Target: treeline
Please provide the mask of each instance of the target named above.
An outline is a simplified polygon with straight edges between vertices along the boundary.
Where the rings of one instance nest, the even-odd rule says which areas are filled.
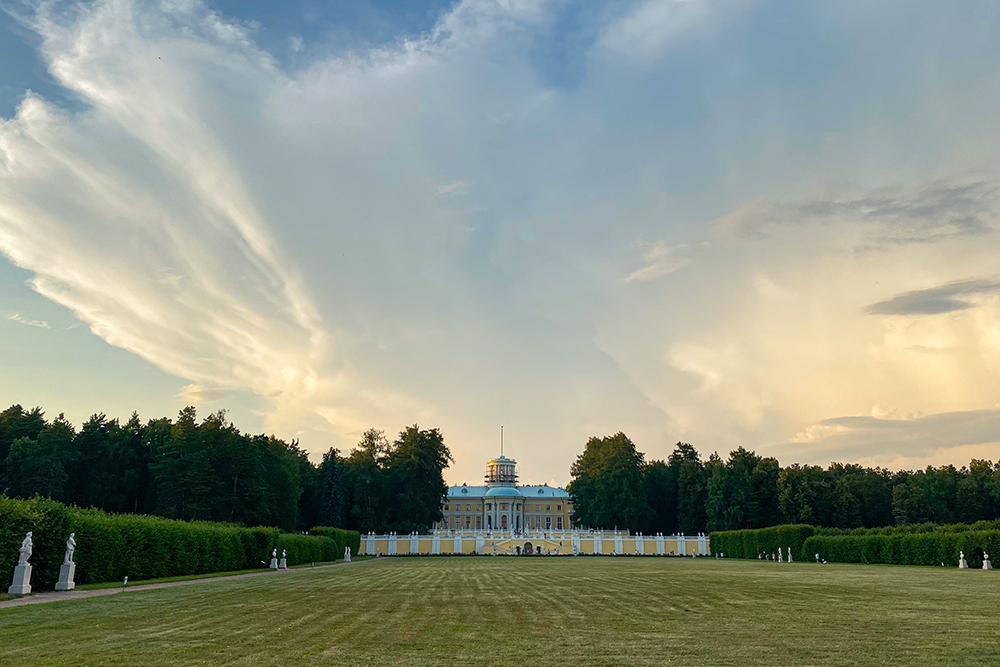
[[[114,513],[146,514],[175,519],[236,523],[248,526],[273,526],[289,531],[321,526],[368,531],[396,530],[402,532],[431,525],[440,518],[440,499],[446,490],[442,473],[452,458],[438,429],[422,430],[415,425],[403,430],[396,441],[389,443],[381,431],[367,431],[357,449],[344,459],[336,449],[330,449],[316,466],[294,440],[291,444],[273,436],[244,434],[227,419],[225,411],[214,412],[199,423],[194,406],[182,409],[176,420],[164,418],[142,422],[136,413],[124,423],[95,413],[78,430],[61,415],[49,422],[40,408],[28,410],[16,404],[0,413],[0,492],[18,498],[45,497],[71,505]]]
[[[725,460],[715,453],[704,460],[690,444],[678,443],[667,460],[647,461],[622,432],[612,436],[590,439],[572,467],[569,491],[574,499],[574,523],[597,528],[627,527],[639,532],[691,533],[768,527],[784,524],[805,524],[846,529],[929,523],[939,524],[966,523],[997,519],[1000,508],[1000,466],[984,460],[974,460],[960,469],[950,465],[915,471],[897,471],[836,462],[827,467],[794,464],[783,468],[774,457],[764,457],[740,447]]]

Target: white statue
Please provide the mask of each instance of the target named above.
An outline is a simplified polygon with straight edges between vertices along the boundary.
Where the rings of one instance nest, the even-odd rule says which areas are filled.
[[[277,550],[275,547],[272,552],[272,558],[277,558]]]
[[[23,541],[19,550],[19,558],[18,565],[23,565],[28,563],[28,559],[32,556],[33,550],[32,531],[28,531]]]
[[[75,539],[75,533],[71,533],[66,543],[66,549],[64,559],[64,564],[68,564],[73,562],[73,558],[76,544]]]
[[[284,548],[282,551],[282,559],[286,559],[286,551]]]

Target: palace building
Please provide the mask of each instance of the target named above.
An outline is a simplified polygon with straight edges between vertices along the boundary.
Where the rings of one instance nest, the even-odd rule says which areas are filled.
[[[517,486],[516,460],[501,456],[488,461],[483,486],[450,486],[442,503],[443,520],[434,527],[438,529],[469,531],[501,531],[515,533],[535,531],[562,531],[571,529],[572,504],[569,494],[564,488],[531,485]]]
[[[501,453],[500,457],[488,460],[484,486],[451,486],[442,500],[442,518],[428,534],[413,533],[406,535],[369,533],[362,536],[358,554],[382,556],[412,555],[567,555],[705,556],[709,554],[708,535],[676,536],[634,534],[627,530],[602,530],[572,526],[572,502],[567,490],[557,487],[517,484],[516,462]]]

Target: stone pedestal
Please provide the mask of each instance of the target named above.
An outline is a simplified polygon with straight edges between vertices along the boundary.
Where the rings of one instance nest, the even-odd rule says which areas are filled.
[[[75,575],[75,562],[64,563],[61,565],[59,579],[55,587],[55,591],[72,591],[75,587],[75,583],[74,579]]]
[[[985,570],[989,570],[993,569],[993,567],[990,560],[986,559],[983,563],[983,569]]]
[[[16,565],[13,576],[11,585],[8,589],[8,594],[17,595],[28,595],[31,591],[30,579],[31,577],[32,567],[30,563],[25,563]]]
[[[789,549],[787,558],[787,562],[789,563],[793,563],[793,557],[790,548]]]
[[[960,558],[960,559],[959,566],[958,564],[959,569],[969,569],[969,566],[966,559],[963,557],[964,558]]]
[[[278,561],[276,557],[272,557],[269,567],[271,569],[278,569]]]
[[[281,558],[279,563],[277,567],[277,569],[282,570],[287,569],[286,560],[286,558]]]

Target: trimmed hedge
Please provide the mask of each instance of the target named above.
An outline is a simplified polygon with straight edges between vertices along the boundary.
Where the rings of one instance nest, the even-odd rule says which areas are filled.
[[[317,535],[327,537],[334,540],[336,542],[339,555],[342,559],[345,548],[349,546],[353,555],[356,555],[360,549],[360,545],[361,537],[359,531],[320,526],[312,528],[308,531],[310,535]]]
[[[795,559],[800,559],[803,544],[818,531],[814,526],[802,524],[792,524],[765,528],[714,532],[710,533],[710,549],[712,554],[722,553],[728,558],[756,559],[761,552],[777,553],[779,546],[783,551],[791,547]]]
[[[818,535],[808,538],[803,547],[803,559],[813,560],[816,553],[829,562],[902,564],[909,565],[934,565],[957,566],[960,552],[964,552],[969,566],[973,568],[981,567],[984,553],[996,553],[1000,557],[1000,530],[942,530],[934,532],[852,535]]]
[[[113,515],[98,510],[69,507],[55,501],[38,499],[21,500],[0,496],[0,583],[9,582],[18,558],[18,549],[26,531],[32,530],[34,543],[32,585],[37,590],[51,589],[55,586],[69,533],[76,532],[76,582],[80,584],[119,581],[127,575],[133,580],[260,568],[267,566],[272,549],[287,550],[288,565],[334,560],[338,557],[337,542],[327,537],[282,533],[279,529],[263,527],[249,528],[237,525],[207,522],[188,522],[141,515]]]
[[[860,536],[867,535],[888,535],[944,532],[949,533],[974,532],[1000,530],[1000,520],[983,520],[970,524],[938,524],[932,523],[910,524],[899,526],[889,526],[873,528],[840,529],[834,528],[817,528],[816,534],[833,536],[838,535]]]

